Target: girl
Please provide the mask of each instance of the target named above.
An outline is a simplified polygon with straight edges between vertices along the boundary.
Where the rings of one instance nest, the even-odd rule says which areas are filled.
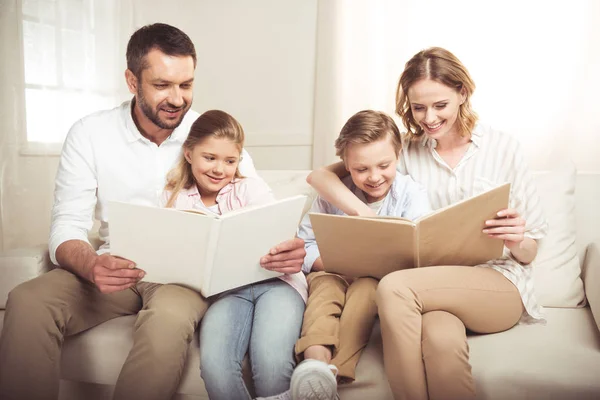
[[[383,278],[378,286],[376,299],[381,323],[386,371],[395,399],[472,399],[476,394],[469,362],[465,328],[478,333],[492,333],[509,329],[522,318],[540,322],[542,315],[533,293],[531,270],[528,265],[537,255],[537,240],[545,235],[547,227],[541,211],[535,187],[517,141],[502,133],[478,124],[470,102],[475,86],[466,68],[451,52],[440,48],[430,48],[417,53],[406,65],[397,87],[396,110],[408,130],[403,140],[403,150],[398,169],[426,187],[434,210],[454,203],[500,183],[511,182],[511,205],[509,209],[499,210],[497,219],[482,221],[483,231],[492,237],[504,241],[505,252],[503,257],[478,266],[441,266],[397,271]],[[321,195],[348,214],[370,215],[372,211],[348,191],[335,173],[343,175],[343,166],[335,165],[312,173],[308,179]]]
[[[307,293],[307,285],[303,273],[299,272],[232,290],[215,296],[201,324],[200,335],[201,374],[211,400],[251,399],[242,377],[242,364],[245,354],[249,352],[255,390],[258,396],[273,396],[288,389],[295,364],[293,349],[300,332]],[[220,214],[254,204],[260,204],[275,200],[270,189],[260,178],[243,178],[238,171],[244,139],[244,133],[239,123],[231,116],[223,111],[213,110],[204,113],[195,121],[183,146],[183,154],[177,166],[169,175],[163,200],[167,207],[207,210]]]

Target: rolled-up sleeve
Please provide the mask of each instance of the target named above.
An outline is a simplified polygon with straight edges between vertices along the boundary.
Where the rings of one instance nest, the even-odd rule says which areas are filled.
[[[331,213],[328,207],[328,203],[318,196],[314,201],[310,209],[304,216],[299,226],[298,233],[298,237],[304,240],[306,254],[302,268],[303,272],[307,273],[311,272],[314,262],[320,255],[312,226],[308,212],[324,213]]]
[[[80,240],[89,243],[88,234],[93,224],[92,218],[97,199],[96,195],[97,181],[94,164],[94,156],[91,142],[84,129],[83,122],[79,121],[73,125],[66,138],[63,147],[55,182],[54,203],[52,210],[49,244],[49,251],[51,260],[54,264],[58,264],[56,258],[56,250],[63,243],[69,240]]]

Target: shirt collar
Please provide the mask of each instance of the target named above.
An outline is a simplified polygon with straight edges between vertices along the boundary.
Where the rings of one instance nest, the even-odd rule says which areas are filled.
[[[232,191],[234,187],[234,184],[240,181],[239,177],[234,179],[220,190],[218,194],[216,199],[218,203],[221,198],[225,195]],[[196,183],[187,189],[183,188],[180,192],[189,197],[196,197],[201,200],[201,196],[199,192]]]

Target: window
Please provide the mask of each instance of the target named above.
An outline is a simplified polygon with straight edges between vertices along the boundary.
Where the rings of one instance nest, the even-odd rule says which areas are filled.
[[[119,78],[123,75],[118,73],[118,58],[123,54],[119,50],[117,0],[22,0],[22,37],[24,65],[26,130],[27,143],[58,143],[62,142],[71,125],[80,118],[94,111],[114,107],[117,103]]]

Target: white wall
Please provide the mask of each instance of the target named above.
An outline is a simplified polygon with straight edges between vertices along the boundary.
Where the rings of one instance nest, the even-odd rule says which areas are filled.
[[[173,7],[173,3],[155,0],[137,0],[133,2],[134,28],[152,21],[161,21],[178,26],[188,34],[195,44],[198,57],[195,85],[195,96],[193,108],[199,112],[209,109],[218,108],[226,110],[238,119],[247,133],[247,149],[255,159],[257,167],[262,169],[277,168],[301,169],[310,167],[311,158],[317,7],[317,0],[263,0],[255,1],[233,0],[184,1],[185,6]],[[184,8],[186,17],[181,17]]]
[[[574,160],[579,171],[600,172],[600,120],[597,115],[600,108],[600,4],[597,0],[506,0],[493,2],[476,0],[327,0],[319,3],[315,119],[314,167],[337,160],[331,144],[345,120],[360,109],[375,108],[393,114],[396,85],[406,62],[421,49],[433,46],[443,47],[453,52],[468,68],[477,86],[473,100],[474,107],[483,122],[514,136],[521,142],[531,167],[536,170],[550,169],[558,158],[568,157]]]

